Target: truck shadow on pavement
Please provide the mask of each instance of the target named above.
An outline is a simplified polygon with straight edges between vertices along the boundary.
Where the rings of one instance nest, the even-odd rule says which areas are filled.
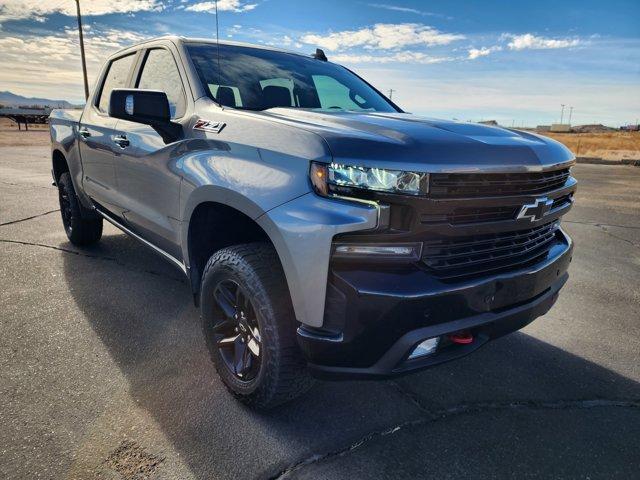
[[[320,382],[301,399],[266,413],[254,412],[237,403],[217,378],[201,335],[199,320],[186,280],[182,281],[178,271],[125,235],[105,235],[99,245],[84,251],[89,255],[64,255],[64,271],[71,295],[127,380],[128,394],[158,425],[195,478],[277,478],[284,474],[297,478],[306,468],[334,457],[344,458],[353,451],[366,451],[367,444],[400,437],[395,431],[422,427],[409,441],[412,455],[446,458],[449,466],[479,459],[493,420],[481,427],[466,431],[466,448],[441,444],[438,451],[420,439],[430,435],[430,422],[448,422],[447,418],[476,413],[514,409],[538,411],[557,409],[569,416],[576,409],[593,407],[592,400],[606,400],[637,418],[638,383],[521,332],[502,339],[459,361],[392,381],[376,382]],[[378,455],[369,464],[391,468],[401,460]],[[394,469],[390,477],[421,477],[427,473],[411,470],[409,465],[402,471]],[[525,458],[504,458],[519,468],[531,468]],[[522,418],[507,426],[513,431],[528,427]],[[592,461],[606,465],[609,460],[602,455]],[[539,442],[553,442],[553,431]],[[435,479],[447,476],[431,471]],[[607,451],[619,447],[617,443],[608,446]],[[144,445],[153,453],[154,445]],[[553,472],[553,464],[544,467]],[[566,454],[562,461],[571,463]]]

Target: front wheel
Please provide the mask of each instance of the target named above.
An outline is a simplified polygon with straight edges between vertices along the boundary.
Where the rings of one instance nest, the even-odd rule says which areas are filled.
[[[312,382],[307,372],[305,363],[295,339],[296,324],[288,290],[282,269],[274,249],[269,244],[255,243],[228,247],[217,252],[210,258],[204,271],[201,289],[201,314],[203,330],[211,356],[220,377],[231,393],[244,403],[260,408],[270,408],[299,396],[311,386]]]

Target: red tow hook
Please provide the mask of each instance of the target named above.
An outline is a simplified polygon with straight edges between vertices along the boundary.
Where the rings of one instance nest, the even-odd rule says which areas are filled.
[[[468,331],[461,331],[449,335],[449,339],[454,343],[464,345],[472,343],[474,339],[472,334]]]

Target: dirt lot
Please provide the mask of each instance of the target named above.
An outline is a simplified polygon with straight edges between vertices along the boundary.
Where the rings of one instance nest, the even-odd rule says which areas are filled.
[[[0,118],[0,147],[9,146],[35,146],[39,145],[46,146],[50,145],[50,138],[48,129],[48,125],[29,125],[29,131],[25,131],[23,126],[21,131],[18,130],[17,124],[6,118]]]
[[[580,184],[576,205],[563,224],[577,244],[568,282],[553,310],[518,333],[500,339],[465,359],[392,381],[320,383],[298,401],[268,413],[257,413],[240,406],[225,390],[210,365],[187,283],[178,270],[108,224],[99,245],[81,250],[67,242],[59,216],[56,191],[51,185],[48,146],[0,147],[0,474],[2,479],[330,479],[501,478],[636,479],[640,468],[640,217],[640,167],[579,165],[574,169]]]
[[[577,156],[588,157],[597,157],[609,160],[631,159],[640,160],[640,132],[621,132],[599,133],[576,133],[572,134],[554,133],[547,132],[543,134],[557,140],[564,144],[574,152]]]

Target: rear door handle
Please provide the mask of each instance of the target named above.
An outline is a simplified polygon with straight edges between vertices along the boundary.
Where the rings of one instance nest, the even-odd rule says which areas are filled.
[[[114,143],[115,143],[123,149],[129,146],[130,144],[129,140],[127,139],[126,135],[118,135],[113,138]]]
[[[91,136],[91,133],[87,128],[83,127],[78,130],[79,135],[84,138],[87,138]]]

